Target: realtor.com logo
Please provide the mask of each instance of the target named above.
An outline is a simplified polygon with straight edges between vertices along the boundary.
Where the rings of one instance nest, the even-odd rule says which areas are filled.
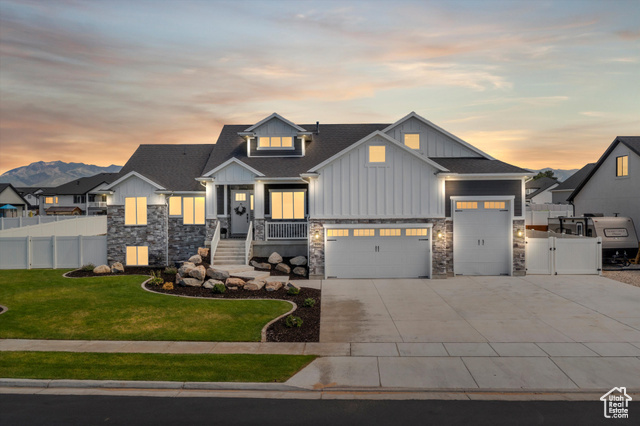
[[[628,402],[633,399],[626,393],[626,387],[615,387],[603,395],[600,399],[604,404],[604,418],[611,418],[620,419],[629,418]]]

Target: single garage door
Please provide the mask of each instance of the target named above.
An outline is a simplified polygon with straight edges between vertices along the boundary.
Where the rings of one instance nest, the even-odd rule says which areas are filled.
[[[356,228],[352,227],[330,228],[326,229],[325,260],[326,278],[403,278],[430,277],[431,269],[431,229],[426,227],[418,227],[414,224],[404,226],[394,225],[394,227],[376,228],[368,227]]]
[[[510,275],[512,262],[510,253],[511,241],[511,220],[510,201],[454,201],[455,205],[453,217],[454,247],[454,272],[458,275]]]

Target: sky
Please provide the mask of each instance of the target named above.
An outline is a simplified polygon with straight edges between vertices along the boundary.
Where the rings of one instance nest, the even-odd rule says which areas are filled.
[[[413,111],[498,159],[523,167],[573,169],[596,161],[617,135],[640,135],[640,0],[588,1],[327,1],[86,0],[0,1],[0,173],[36,161],[82,162],[99,165],[124,164],[140,143],[215,143],[223,124],[254,124],[275,111],[295,123],[393,123]]]

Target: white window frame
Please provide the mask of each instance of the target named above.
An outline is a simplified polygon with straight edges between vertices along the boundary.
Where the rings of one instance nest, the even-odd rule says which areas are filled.
[[[629,176],[629,155],[627,154],[623,154],[625,155],[620,155],[616,156],[616,178],[628,178]],[[618,167],[618,160],[621,159],[623,163],[627,163],[622,165],[622,169],[621,171]],[[623,174],[618,174],[620,173],[625,173]]]
[[[294,150],[295,148],[296,137],[288,135],[286,136],[256,136],[257,142],[256,146],[257,150]],[[291,147],[282,147],[282,138],[291,138],[292,142]],[[281,146],[271,146],[271,138],[281,138]],[[260,138],[269,138],[269,146],[260,146]]]
[[[201,226],[206,224],[206,201],[205,197],[195,196],[191,197],[182,197],[182,205],[183,225],[192,226]],[[203,214],[202,215],[202,222],[196,222],[196,199],[202,199]],[[185,207],[187,200],[191,200],[192,205],[192,209],[193,215],[190,217],[187,216],[185,212]],[[192,219],[192,223],[190,222]]]
[[[272,220],[305,220],[307,216],[307,189],[269,189],[269,214]],[[303,192],[303,218],[273,218],[273,200],[272,195],[274,192],[285,193],[290,193]],[[295,205],[294,207],[294,214],[295,212]],[[294,198],[295,201],[295,195]]]
[[[124,212],[125,226],[146,226],[148,223],[148,214],[147,201],[147,197],[125,197],[125,205]],[[127,203],[126,205],[128,199],[133,199],[135,200],[134,204],[135,208],[135,223],[127,223]],[[144,223],[139,223],[138,216],[139,201],[144,198],[145,213],[144,216]]]

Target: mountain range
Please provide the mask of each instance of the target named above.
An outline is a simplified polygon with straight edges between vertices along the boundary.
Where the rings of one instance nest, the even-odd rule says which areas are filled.
[[[578,171],[578,169],[572,169],[568,170],[564,169],[542,168],[544,169],[533,170],[535,169],[528,169],[526,170],[530,170],[535,173],[544,172],[548,170],[552,170],[554,172],[554,176],[556,177],[559,182],[562,182],[569,178],[572,175]]]
[[[0,176],[0,183],[10,183],[15,187],[29,187],[33,186],[46,187],[54,187],[82,177],[86,177],[105,172],[112,173],[119,172],[122,166],[112,165],[105,167],[81,163],[68,163],[60,161],[47,162],[39,161],[31,164],[13,169],[6,172]]]

